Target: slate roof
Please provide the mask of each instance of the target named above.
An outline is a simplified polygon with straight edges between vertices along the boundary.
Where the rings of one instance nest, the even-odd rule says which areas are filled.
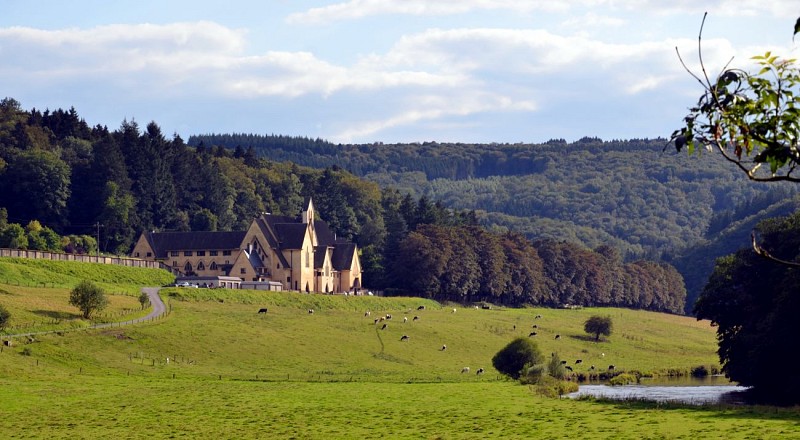
[[[167,258],[169,251],[223,250],[238,250],[247,231],[213,232],[203,231],[205,232],[150,232],[146,234],[146,238],[153,250],[156,258],[163,259]]]
[[[356,247],[355,243],[349,242],[337,242],[334,246],[334,250],[332,258],[332,263],[335,270],[350,270]]]
[[[280,249],[301,249],[302,247],[306,231],[306,225],[302,223],[276,223],[273,229],[277,236]]]

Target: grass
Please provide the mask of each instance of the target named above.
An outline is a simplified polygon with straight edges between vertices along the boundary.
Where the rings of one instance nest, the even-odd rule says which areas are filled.
[[[77,375],[55,384],[51,382],[1,380],[0,406],[3,410],[5,438],[233,438],[374,439],[385,438],[472,439],[581,438],[622,439],[662,438],[677,439],[717,438],[736,439],[789,439],[798,437],[798,413],[796,409],[658,406],[639,403],[578,401],[539,397],[527,387],[507,382],[421,384],[382,383],[279,383],[215,380],[128,379],[121,377],[85,377]]]
[[[686,372],[699,365],[717,366],[714,329],[705,322],[686,317],[620,309],[557,310],[536,308],[479,310],[413,298],[350,297],[279,292],[169,288],[161,291],[171,308],[170,316],[154,323],[118,328],[44,335],[31,344],[24,340],[0,352],[0,403],[4,438],[436,438],[444,439],[493,438],[800,438],[800,414],[797,409],[665,406],[643,402],[608,402],[546,398],[534,392],[533,388],[506,381],[491,367],[491,357],[514,337],[528,334],[537,324],[537,342],[544,353],[556,352],[582,373],[593,364],[602,369],[614,363],[619,371],[657,373]],[[0,301],[20,316],[71,313],[63,308],[64,288],[21,287],[1,284]],[[597,343],[583,332],[583,322],[594,313],[613,317],[615,333]],[[373,319],[388,314],[394,317],[376,326]],[[473,374],[459,373],[464,366],[471,367]],[[486,368],[487,374],[475,376],[477,368]],[[264,306],[270,310],[265,314],[255,313]]]

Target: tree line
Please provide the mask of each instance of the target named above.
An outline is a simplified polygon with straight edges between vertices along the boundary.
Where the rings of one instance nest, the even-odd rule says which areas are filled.
[[[474,211],[478,223],[491,230],[519,232],[531,240],[569,241],[592,249],[605,245],[616,247],[627,262],[645,259],[675,264],[687,282],[689,311],[711,272],[714,259],[738,248],[743,243],[741,235],[730,233],[728,226],[749,222],[753,217],[781,210],[798,195],[797,188],[770,184],[752,185],[716,154],[707,152],[692,158],[663,151],[667,139],[604,140],[587,136],[573,143],[555,138],[543,143],[485,144],[424,142],[406,143],[335,144],[318,139],[269,135],[241,134],[209,134],[189,137],[189,145],[222,145],[274,160],[289,160],[300,165],[342,168],[386,188],[392,187],[416,197],[424,195],[452,209]]]
[[[117,130],[88,125],[75,110],[23,110],[18,102],[8,97],[0,102],[0,206],[6,209],[9,224],[32,225],[27,232],[17,230],[16,247],[35,246],[23,236],[37,228],[39,236],[50,234],[80,237],[99,236],[99,240],[84,241],[72,251],[91,250],[126,255],[141,231],[223,231],[247,229],[253,218],[264,212],[295,216],[301,212],[305,200],[312,197],[319,214],[339,236],[356,242],[361,250],[365,285],[378,289],[462,301],[489,301],[508,304],[585,305],[613,305],[679,312],[682,292],[672,286],[674,272],[657,263],[626,263],[609,248],[592,251],[581,245],[547,239],[534,242],[507,231],[482,229],[475,210],[454,209],[426,195],[416,195],[359,178],[336,165],[318,169],[260,158],[253,146],[226,147],[202,142],[192,148],[176,135],[169,140],[154,121],[142,128],[134,121],[123,121]],[[327,143],[314,141],[318,151],[326,151]],[[431,251],[428,259],[420,258],[424,251]]]

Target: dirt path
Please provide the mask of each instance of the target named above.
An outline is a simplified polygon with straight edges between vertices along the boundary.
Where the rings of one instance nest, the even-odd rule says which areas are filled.
[[[117,327],[125,326],[153,320],[163,316],[166,312],[166,306],[158,294],[160,288],[156,287],[148,287],[140,289],[147,294],[153,309],[146,316],[126,321],[118,322],[95,324],[85,328],[77,329],[52,330],[48,331],[34,332],[14,334],[4,335],[0,335],[0,339],[6,339],[55,333],[60,332]]]

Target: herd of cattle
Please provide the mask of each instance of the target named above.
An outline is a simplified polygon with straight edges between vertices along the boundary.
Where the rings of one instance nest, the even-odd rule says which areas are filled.
[[[388,321],[392,319],[392,315],[388,313],[373,319],[373,324],[377,326],[379,323],[383,323],[380,330],[386,330],[388,327]],[[561,363],[567,371],[574,372],[573,366],[567,365],[567,361],[562,360]],[[406,342],[410,340],[410,336],[404,333],[400,338],[400,342]],[[461,374],[470,373],[470,367],[462,367]],[[268,308],[260,308],[257,313],[262,314],[268,313]],[[485,373],[484,368],[479,368],[476,372],[477,376]],[[538,331],[531,331],[528,336],[533,337],[538,335]],[[416,310],[419,311],[424,311],[426,307],[423,305],[419,305]],[[371,317],[371,311],[366,310],[363,317]],[[608,371],[615,371],[615,365],[608,365]],[[420,315],[415,315],[412,320],[415,322],[420,320]],[[561,335],[557,333],[554,337],[555,341],[561,339]],[[576,359],[575,365],[584,363],[582,359]],[[447,345],[443,344],[440,351],[447,351]],[[596,371],[595,365],[591,365],[588,371]],[[531,326],[535,330],[539,329],[538,323]],[[541,319],[543,315],[537,314],[534,319]],[[314,309],[308,309],[308,314],[314,314]],[[404,316],[402,322],[407,324],[408,318]],[[457,309],[453,308],[451,313],[456,313]],[[482,309],[490,309],[490,307],[483,306]],[[605,357],[605,353],[601,353],[601,357]],[[516,330],[516,325],[513,326],[514,330]],[[480,307],[475,306],[476,310]]]

